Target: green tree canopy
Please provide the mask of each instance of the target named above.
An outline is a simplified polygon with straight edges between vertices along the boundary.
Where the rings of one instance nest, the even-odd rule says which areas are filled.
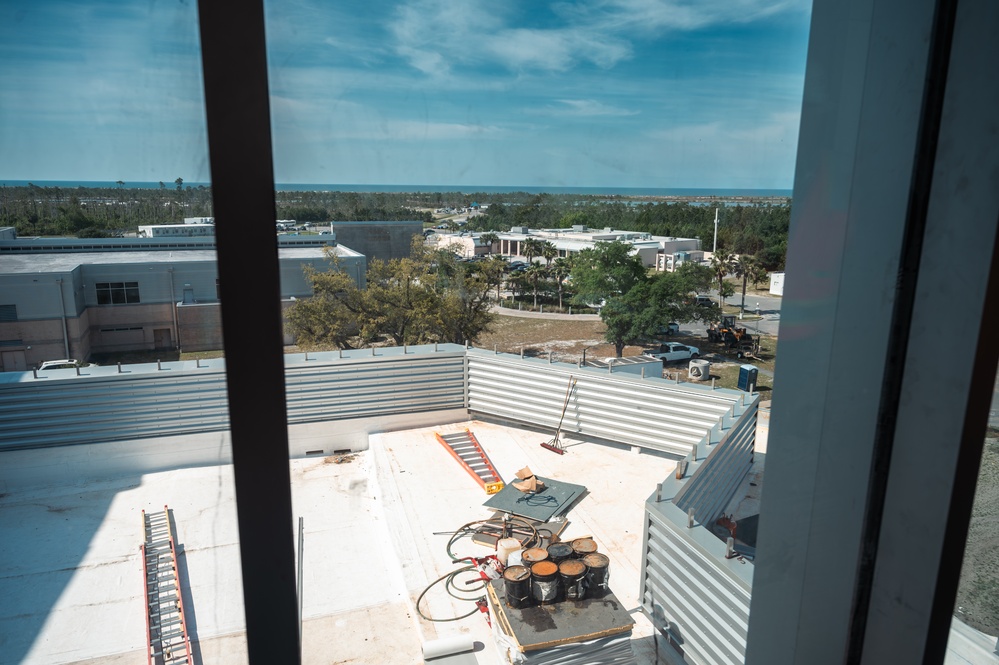
[[[289,331],[296,335],[299,344],[305,347],[353,348],[379,340],[388,340],[397,345],[439,342],[463,343],[476,340],[494,319],[489,309],[488,293],[501,281],[503,267],[500,261],[487,261],[474,264],[461,262],[449,248],[428,249],[420,237],[415,237],[410,258],[385,261],[373,260],[367,272],[367,288],[361,290],[346,273],[341,272],[333,248],[326,250],[331,260],[331,268],[325,272],[306,267],[305,274],[313,289],[313,297],[298,300],[286,313]]]
[[[585,249],[573,257],[571,276],[574,293],[572,303],[583,305],[597,304],[612,297],[624,294],[646,279],[646,270],[639,256],[631,254],[631,245],[621,242],[599,242],[591,249]]]

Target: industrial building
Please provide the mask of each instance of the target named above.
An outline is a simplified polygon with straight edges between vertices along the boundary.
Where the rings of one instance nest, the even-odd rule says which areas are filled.
[[[70,239],[37,238],[0,240],[0,355],[3,371],[24,371],[54,358],[88,359],[91,354],[154,349],[192,351],[221,348],[220,301],[214,238],[146,238]],[[341,269],[348,272],[363,287],[367,263],[364,255],[336,243],[335,236],[279,237],[279,251],[281,294],[286,303],[312,293],[302,270],[307,264],[322,270],[330,268],[325,252],[328,247],[339,257]]]

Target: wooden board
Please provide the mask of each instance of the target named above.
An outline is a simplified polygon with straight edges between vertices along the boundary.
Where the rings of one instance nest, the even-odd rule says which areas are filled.
[[[489,532],[479,531],[472,535],[472,541],[477,544],[490,547],[495,550],[500,531],[500,527],[496,527],[493,531]],[[568,520],[564,520],[560,522],[551,522],[545,523],[534,520],[527,520],[537,529],[545,529],[555,536],[559,536],[569,524]],[[501,520],[504,514],[500,512],[494,512],[490,519]],[[528,533],[513,533],[513,537],[523,538],[529,535]],[[550,540],[544,532],[542,535],[546,544]],[[518,524],[519,527],[523,526]]]
[[[523,609],[510,608],[506,603],[503,579],[492,580],[487,587],[488,597],[493,618],[507,635],[513,638],[522,653],[568,644],[593,640],[631,631],[635,624],[629,613],[612,593],[608,593],[604,598],[569,601],[543,606],[534,606]]]

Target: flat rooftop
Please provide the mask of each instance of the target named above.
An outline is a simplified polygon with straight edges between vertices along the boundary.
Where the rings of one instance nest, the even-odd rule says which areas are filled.
[[[591,535],[610,558],[610,587],[636,622],[632,642],[640,663],[654,663],[653,629],[640,610],[638,597],[645,500],[675,467],[675,460],[662,455],[564,438],[569,452],[561,457],[540,447],[552,434],[477,421],[371,435],[367,451],[348,455],[290,460],[294,517],[304,517],[304,663],[352,662],[409,664],[421,661],[421,645],[426,640],[462,636],[478,642],[474,658],[482,665],[502,662],[483,614],[448,623],[425,622],[415,611],[415,600],[429,583],[456,568],[444,550],[451,531],[492,514],[481,505],[488,497],[433,436],[471,428],[505,480],[526,464],[539,476],[587,486],[588,492],[569,510],[562,540]],[[246,662],[236,510],[231,466],[205,466],[123,477],[78,479],[67,457],[83,447],[89,457],[123,450],[121,446],[92,445],[29,451],[32,466],[52,468],[52,486],[19,489],[10,484],[0,502],[0,662],[39,663],[145,663],[144,591],[139,546],[142,541],[141,510],[157,511],[169,504],[175,522],[181,574],[196,662],[227,664]],[[468,612],[472,604],[451,599],[438,585],[420,605],[423,612],[443,619]],[[462,539],[455,548],[458,555],[485,555],[489,549]],[[191,436],[224,447],[227,436],[217,432]],[[310,424],[309,436],[326,427],[332,434],[342,423]]]
[[[53,272],[69,272],[82,265],[121,265],[172,264],[190,262],[216,262],[217,252],[213,249],[144,250],[97,252],[68,252],[9,254],[3,254],[0,273],[7,274]],[[325,257],[322,247],[299,248],[295,247],[278,247],[279,259],[316,259]],[[333,246],[338,257],[356,257],[362,254],[341,245]]]

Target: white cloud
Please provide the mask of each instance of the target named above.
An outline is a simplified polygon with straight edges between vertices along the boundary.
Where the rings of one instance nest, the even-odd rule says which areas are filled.
[[[557,99],[558,105],[548,105],[538,108],[525,109],[524,113],[530,115],[550,116],[559,118],[576,117],[622,117],[638,115],[641,111],[634,109],[629,109],[609,104],[593,99]]]
[[[589,62],[603,68],[609,68],[632,55],[632,48],[627,40],[609,33],[600,26],[577,25],[572,23],[550,28],[534,28],[514,27],[502,14],[502,5],[497,3],[471,2],[454,4],[435,0],[415,0],[399,8],[389,29],[397,40],[397,52],[415,68],[431,76],[446,77],[456,65],[494,64],[514,72],[531,71],[558,72],[567,70],[583,62]]]
[[[715,25],[752,22],[789,10],[808,11],[808,0],[596,0],[572,5],[562,4],[553,7],[562,23],[543,28],[515,26],[508,16],[510,8],[502,3],[475,1],[453,3],[442,0],[410,0],[398,8],[388,26],[396,41],[396,52],[413,67],[432,77],[445,78],[458,65],[494,64],[511,71],[563,72],[586,62],[608,70],[633,56],[632,40],[637,33],[696,30]]]

